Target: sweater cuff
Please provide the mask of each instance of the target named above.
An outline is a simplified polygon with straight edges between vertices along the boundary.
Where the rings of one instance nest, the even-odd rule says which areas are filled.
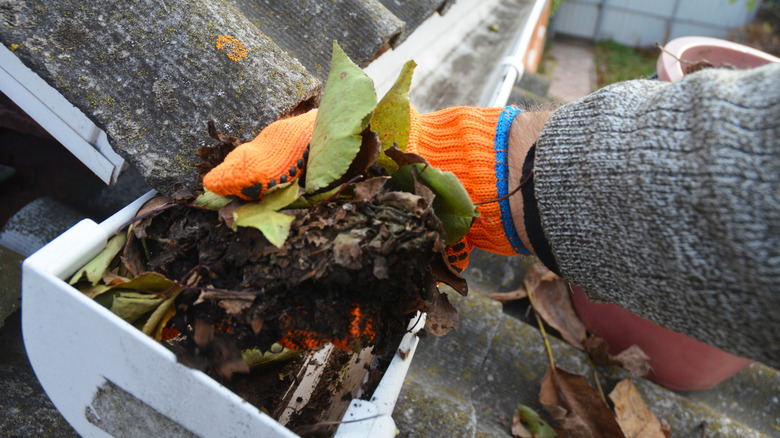
[[[560,276],[561,275],[559,267],[554,257],[541,225],[541,221],[535,191],[534,178],[531,178],[521,189],[523,201],[524,225],[530,243],[541,262],[551,271]],[[525,181],[531,174],[533,170],[535,159],[536,143],[534,143],[526,156],[523,166],[522,175],[519,181]]]

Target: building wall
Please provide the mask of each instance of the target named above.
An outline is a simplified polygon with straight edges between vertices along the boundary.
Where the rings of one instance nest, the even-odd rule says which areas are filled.
[[[726,37],[730,29],[746,24],[754,17],[755,9],[748,8],[748,0],[738,0],[733,3],[729,0],[656,0],[651,2],[644,0],[566,0],[559,8],[552,22],[552,32],[595,40],[611,39],[630,46],[651,46],[658,42],[663,44],[677,37],[695,35],[722,38]]]

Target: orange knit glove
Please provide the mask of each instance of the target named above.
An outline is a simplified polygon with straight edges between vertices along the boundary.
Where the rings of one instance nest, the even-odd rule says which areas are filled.
[[[514,107],[496,108],[455,107],[421,115],[412,108],[409,141],[406,151],[418,154],[426,158],[434,168],[455,173],[475,203],[493,200],[508,194],[508,174],[506,156],[509,128],[513,120],[521,111]],[[222,196],[233,195],[246,199],[257,199],[270,187],[296,176],[305,165],[317,111],[312,111],[306,114],[278,121],[268,126],[252,141],[241,145],[231,152],[223,162],[204,177],[204,187]],[[455,268],[462,271],[468,263],[468,256],[473,247],[504,255],[529,254],[515,231],[508,199],[497,203],[490,203],[477,206],[481,214],[463,239],[447,248],[448,259]]]
[[[228,154],[224,161],[208,173],[203,179],[204,187],[221,196],[233,195],[248,200],[258,199],[270,188],[295,177],[304,169],[308,155],[308,145],[311,139],[317,114],[315,110],[298,116],[279,120],[266,127],[251,141],[240,145]]]

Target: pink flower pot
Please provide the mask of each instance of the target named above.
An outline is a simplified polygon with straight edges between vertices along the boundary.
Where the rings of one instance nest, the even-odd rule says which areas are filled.
[[[647,378],[670,389],[684,391],[709,389],[740,371],[752,363],[751,360],[736,356],[701,342],[682,334],[665,328],[640,317],[617,305],[611,304],[599,304],[590,302],[581,288],[574,286],[572,290],[572,301],[577,312],[587,329],[606,340],[609,346],[609,353],[614,355],[633,345],[639,346],[650,358],[650,364],[653,370]]]
[[[763,65],[772,62],[780,62],[779,58],[758,50],[739,44],[719,39],[707,37],[689,36],[674,39],[664,46],[665,50],[659,57],[657,64],[658,80],[672,82],[681,79],[690,65],[685,63],[681,63],[678,59],[695,63],[699,61],[706,60],[715,66],[727,64],[740,69],[747,69]]]

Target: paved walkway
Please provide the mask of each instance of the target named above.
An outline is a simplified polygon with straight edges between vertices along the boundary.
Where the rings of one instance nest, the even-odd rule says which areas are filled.
[[[594,58],[592,47],[589,43],[567,38],[558,38],[553,41],[549,50],[549,54],[554,60],[554,67],[552,71],[552,78],[550,87],[548,91],[548,95],[566,102],[571,102],[585,96],[595,90],[596,86]]]

